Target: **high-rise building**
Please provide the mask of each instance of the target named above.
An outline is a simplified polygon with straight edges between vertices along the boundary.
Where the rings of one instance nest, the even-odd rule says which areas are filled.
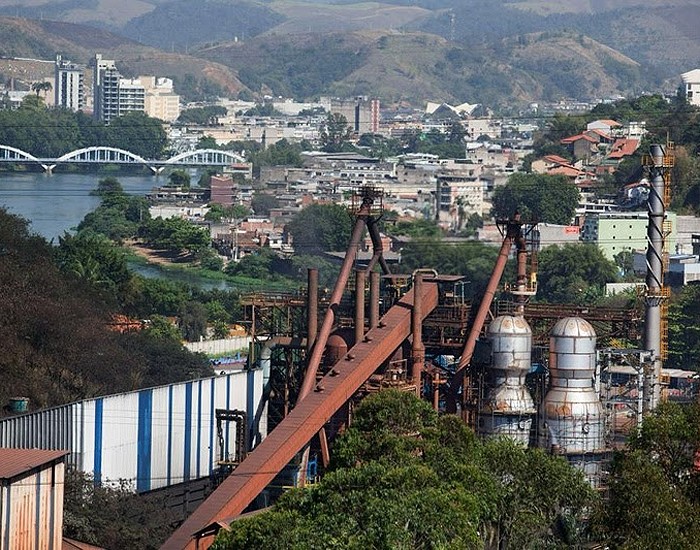
[[[85,107],[84,84],[84,68],[62,58],[61,54],[57,54],[55,64],[54,103],[56,107],[61,107],[75,111],[81,110]]]
[[[114,60],[103,60],[101,54],[95,54],[94,61],[93,94],[94,94],[93,113],[94,117],[106,123],[119,116],[119,83],[121,76],[116,67]]]
[[[101,54],[96,54],[94,61],[95,70],[94,75],[94,117],[107,123],[115,118],[133,111],[145,112],[149,116],[168,122],[176,121],[180,114],[180,98],[173,90],[173,83],[171,79],[152,76],[142,76],[132,79],[123,78],[117,69],[114,61],[102,59]]]
[[[141,112],[145,112],[145,88],[139,79],[128,79],[120,78],[118,82],[118,117],[130,112],[135,111]]]
[[[353,99],[333,99],[330,103],[330,112],[340,114],[346,118],[349,127],[352,132],[359,135],[367,133],[378,133],[379,129],[379,111],[380,105],[378,99],[369,99],[366,97],[358,97]]]

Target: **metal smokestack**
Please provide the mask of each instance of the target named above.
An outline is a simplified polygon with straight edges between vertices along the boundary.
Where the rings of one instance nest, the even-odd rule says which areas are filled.
[[[650,148],[650,191],[647,203],[648,217],[646,262],[647,266],[646,281],[647,291],[645,303],[644,348],[652,352],[653,364],[649,372],[650,380],[645,384],[651,391],[645,402],[652,410],[659,404],[661,392],[660,383],[662,362],[661,351],[661,327],[663,292],[663,265],[664,243],[663,225],[665,213],[664,196],[664,167],[665,151],[661,145],[653,144]]]

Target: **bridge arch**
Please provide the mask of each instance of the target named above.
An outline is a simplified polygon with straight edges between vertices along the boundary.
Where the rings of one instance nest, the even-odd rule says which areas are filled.
[[[5,145],[0,145],[0,160],[8,162],[14,161],[30,161],[41,165],[44,170],[49,170],[49,167],[38,158],[24,151],[17,148]]]
[[[129,151],[117,148],[100,146],[93,146],[72,151],[54,160],[52,165],[48,168],[51,170],[60,163],[77,163],[84,162],[89,163],[100,162],[122,164],[143,164],[157,174],[157,169],[148,161],[137,155]]]
[[[164,167],[170,165],[186,164],[197,165],[225,165],[237,162],[246,162],[243,157],[233,152],[213,149],[198,149],[198,150],[183,152],[163,162]]]

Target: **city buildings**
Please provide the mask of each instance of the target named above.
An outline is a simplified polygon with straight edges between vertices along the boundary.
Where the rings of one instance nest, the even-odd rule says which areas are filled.
[[[121,75],[117,69],[114,60],[103,60],[101,54],[95,54],[94,60],[93,87],[93,117],[106,123],[119,116],[119,82]]]
[[[172,79],[153,76],[139,76],[138,79],[144,88],[144,110],[147,115],[168,122],[173,122],[179,118],[180,114],[180,96],[175,94]]]
[[[180,97],[174,92],[172,79],[153,76],[141,76],[131,79],[123,77],[116,67],[115,61],[102,59],[101,54],[96,54],[94,60],[94,78],[93,83],[94,105],[93,113],[95,118],[108,124],[113,119],[131,112],[143,112],[150,116],[167,122],[171,122],[177,119],[180,113]]]
[[[369,99],[366,97],[359,97],[352,99],[330,99],[328,110],[332,113],[344,116],[348,123],[350,130],[358,135],[369,133],[375,134],[379,132],[380,108],[380,103],[378,99]],[[325,103],[322,98],[321,103]]]

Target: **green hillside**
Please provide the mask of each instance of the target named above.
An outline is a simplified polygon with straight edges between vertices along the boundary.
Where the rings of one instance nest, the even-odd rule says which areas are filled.
[[[236,37],[248,39],[280,24],[286,17],[264,6],[253,2],[241,2],[231,3],[218,0],[208,0],[193,2],[189,0],[178,0],[159,5],[153,10],[130,21],[121,31],[124,35],[143,43],[166,50],[173,49],[183,51],[195,45],[231,40]]]
[[[252,90],[295,97],[312,97],[324,94],[345,95],[376,95],[388,101],[406,100],[418,103],[429,100],[482,102],[492,106],[511,106],[515,103],[569,97],[593,98],[638,89],[641,76],[639,65],[621,54],[588,38],[570,33],[543,33],[476,47],[461,46],[436,36],[424,33],[353,32],[332,34],[281,35],[267,34],[244,43],[235,43],[205,48],[194,54],[227,65],[237,71],[242,83]]]

